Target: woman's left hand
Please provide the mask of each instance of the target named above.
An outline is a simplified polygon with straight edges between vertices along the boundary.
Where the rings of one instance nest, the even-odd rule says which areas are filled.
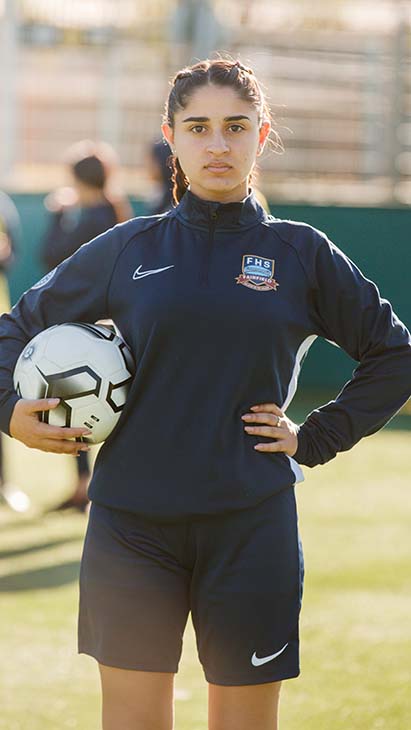
[[[250,409],[253,413],[248,413],[241,416],[242,420],[246,423],[245,430],[248,434],[259,436],[263,436],[276,440],[274,441],[259,443],[254,446],[256,450],[264,452],[283,452],[292,457],[296,453],[298,446],[298,426],[287,417],[276,404],[269,403],[252,406]],[[256,426],[247,425],[253,423],[260,424]]]

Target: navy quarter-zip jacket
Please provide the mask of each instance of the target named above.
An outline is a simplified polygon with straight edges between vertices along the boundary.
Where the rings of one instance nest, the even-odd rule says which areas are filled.
[[[115,227],[86,244],[23,295],[10,314],[0,319],[0,425],[6,433],[17,396],[13,391],[12,374],[17,357],[29,339],[48,326],[69,321],[91,322],[111,317],[132,350],[137,370],[118,426],[99,451],[90,490],[91,499],[108,506],[165,518],[218,512],[247,507],[303,479],[301,465],[320,465],[382,427],[402,406],[411,394],[411,336],[385,299],[381,299],[377,288],[323,233],[304,223],[280,220],[266,214],[252,193],[242,202],[225,204],[203,201],[188,191],[175,209],[165,215],[134,219]],[[301,364],[311,344],[319,335],[337,344],[360,364],[335,400],[313,411],[299,428],[298,449],[293,459],[282,453],[256,452],[254,444],[268,439],[245,433],[241,416],[254,404],[272,402],[286,410],[296,390]]]

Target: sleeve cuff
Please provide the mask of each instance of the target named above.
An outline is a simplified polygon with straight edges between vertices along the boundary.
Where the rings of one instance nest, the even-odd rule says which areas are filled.
[[[0,410],[0,430],[11,436],[9,429],[9,426],[14,407],[18,400],[20,400],[20,396],[16,393],[12,393],[5,404],[3,404]]]
[[[298,446],[296,451],[292,458],[300,464],[311,467],[316,465],[311,462],[309,455],[309,442],[304,424],[302,424],[299,428],[297,435],[298,441]]]
[[[303,461],[302,461],[304,453],[303,438],[301,426],[299,426],[297,434],[298,443],[297,450],[293,455],[292,458],[299,463],[303,463]]]

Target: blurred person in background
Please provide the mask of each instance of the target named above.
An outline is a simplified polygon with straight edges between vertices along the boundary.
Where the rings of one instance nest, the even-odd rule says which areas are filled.
[[[0,190],[0,315],[10,310],[10,300],[7,273],[15,258],[15,253],[21,233],[19,216],[16,208],[12,200],[6,193]],[[11,483],[5,481],[4,472],[4,447],[3,438],[0,434],[0,501],[6,502],[14,511],[25,512],[30,506],[30,501],[28,497],[22,490]]]
[[[59,188],[49,194],[45,200],[45,206],[52,216],[43,242],[41,255],[43,264],[48,271],[54,268],[63,260],[72,254],[84,243],[120,222],[128,220],[133,214],[129,202],[120,190],[116,181],[118,166],[114,150],[106,143],[83,140],[70,147],[66,154],[66,160],[72,185]]]
[[[42,244],[41,253],[42,263],[48,271],[53,269],[62,261],[73,254],[83,244],[119,223],[127,220],[133,216],[131,206],[126,198],[115,185],[115,177],[118,171],[117,160],[114,151],[108,144],[84,140],[72,146],[66,153],[66,158],[71,181],[71,186],[59,188],[48,195],[45,200],[45,206],[50,214],[50,222]],[[82,451],[76,461],[77,479],[72,494],[53,509],[58,511],[72,508],[85,512],[89,503],[87,492],[91,472],[87,453]]]
[[[173,186],[172,179],[172,168],[170,162],[172,153],[168,143],[164,140],[157,140],[152,143],[149,148],[146,160],[146,166],[149,177],[157,184],[158,191],[152,204],[148,206],[147,215],[154,215],[163,213],[171,209],[173,205],[173,201],[172,190]]]

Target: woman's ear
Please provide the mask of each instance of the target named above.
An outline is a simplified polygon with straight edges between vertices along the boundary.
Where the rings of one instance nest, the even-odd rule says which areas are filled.
[[[171,149],[173,154],[175,154],[173,143],[174,143],[174,132],[172,127],[167,123],[163,123],[161,126],[161,130],[164,138],[165,138],[169,145]]]
[[[262,124],[259,131],[259,144],[257,152],[257,156],[261,155],[263,151],[266,141],[270,133],[271,129],[271,124],[267,121]]]

